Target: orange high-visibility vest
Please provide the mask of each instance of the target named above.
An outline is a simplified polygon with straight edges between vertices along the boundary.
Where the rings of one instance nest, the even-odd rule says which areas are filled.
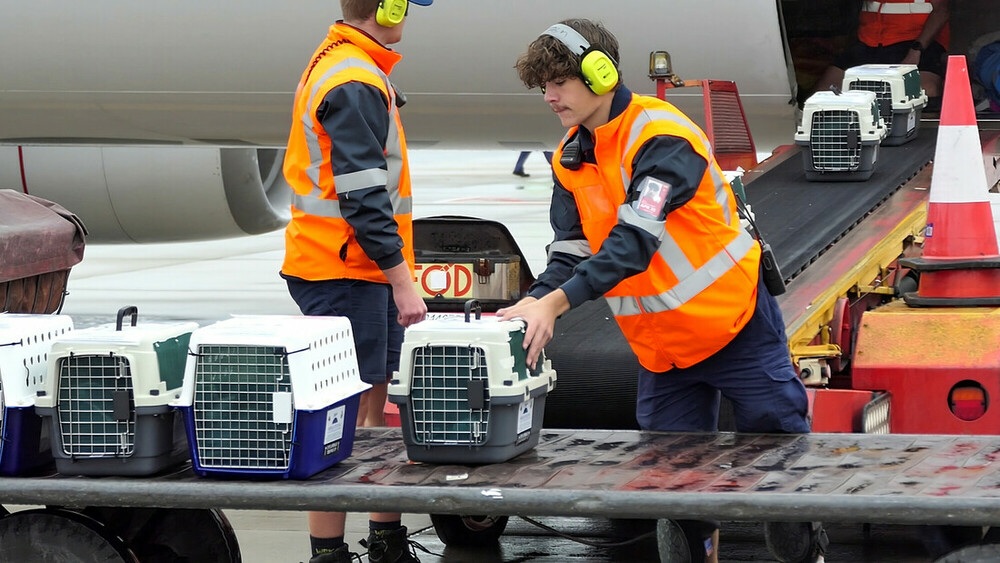
[[[926,21],[933,10],[930,0],[863,0],[859,18],[858,39],[865,44],[874,47],[915,40],[921,33]],[[947,49],[950,37],[949,28],[947,24],[933,39]]]
[[[693,365],[720,350],[746,325],[755,310],[760,246],[740,225],[734,193],[716,162],[705,134],[673,105],[657,99],[634,94],[628,109],[594,132],[596,164],[585,163],[575,172],[560,165],[561,143],[552,161],[558,180],[574,196],[584,232],[593,254],[597,252],[613,227],[619,222],[619,209],[624,203],[627,189],[632,179],[632,161],[645,142],[658,134],[684,138],[709,164],[692,200],[668,214],[662,244],[645,272],[625,279],[604,296],[640,364],[655,373]],[[575,133],[575,127],[568,132],[567,139]]]
[[[303,73],[296,91],[291,128],[284,163],[284,174],[293,191],[290,222],[286,228],[286,252],[282,270],[284,274],[309,280],[354,279],[384,283],[388,281],[376,263],[367,256],[355,238],[354,231],[343,217],[338,198],[353,190],[384,184],[392,200],[394,218],[403,242],[403,256],[413,273],[414,265],[411,191],[405,138],[396,103],[396,94],[387,75],[402,56],[385,48],[359,30],[344,24],[331,25],[327,40],[318,47],[310,65]],[[360,82],[379,88],[389,102],[387,110],[391,119],[385,150],[387,170],[375,169],[337,176],[330,163],[330,148],[333,143],[353,143],[352,139],[331,139],[315,116],[318,108],[330,90],[351,81]]]

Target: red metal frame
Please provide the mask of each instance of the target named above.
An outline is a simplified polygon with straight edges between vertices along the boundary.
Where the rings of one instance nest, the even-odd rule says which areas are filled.
[[[711,143],[717,160],[722,170],[735,170],[740,167],[747,171],[758,164],[756,150],[735,81],[707,79],[701,80],[685,80],[679,86],[666,79],[656,79],[657,97],[666,100],[666,90],[681,87],[702,87],[705,120],[704,129]]]

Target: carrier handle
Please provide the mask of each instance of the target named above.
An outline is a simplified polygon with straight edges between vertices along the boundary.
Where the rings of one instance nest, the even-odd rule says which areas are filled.
[[[481,320],[482,309],[481,305],[479,301],[475,299],[471,299],[466,301],[464,306],[465,318],[465,322],[470,322],[470,317],[473,310],[475,311],[475,320]]]
[[[137,324],[137,313],[138,315],[137,307],[133,305],[134,306],[127,306],[120,308],[117,314],[116,327],[116,331],[121,331],[123,326],[123,320],[126,315],[131,315],[131,326],[135,327]]]

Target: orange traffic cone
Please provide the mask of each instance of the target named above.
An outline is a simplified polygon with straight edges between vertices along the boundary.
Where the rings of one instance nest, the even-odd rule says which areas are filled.
[[[1000,305],[1000,256],[991,205],[988,198],[988,187],[966,60],[962,55],[949,56],[929,195],[928,214],[922,257],[900,261],[903,265],[920,272],[918,292],[904,295],[906,303],[913,306],[969,306]]]

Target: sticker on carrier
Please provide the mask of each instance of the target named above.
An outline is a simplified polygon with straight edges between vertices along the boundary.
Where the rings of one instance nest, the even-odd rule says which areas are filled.
[[[343,436],[344,430],[346,406],[341,405],[328,411],[326,417],[326,424],[324,436],[324,440],[325,448],[324,455],[328,455],[327,450],[331,443],[340,441]]]
[[[531,433],[533,418],[533,409],[534,403],[533,398],[523,402],[518,405],[517,433],[516,444],[520,444],[529,439]]]

